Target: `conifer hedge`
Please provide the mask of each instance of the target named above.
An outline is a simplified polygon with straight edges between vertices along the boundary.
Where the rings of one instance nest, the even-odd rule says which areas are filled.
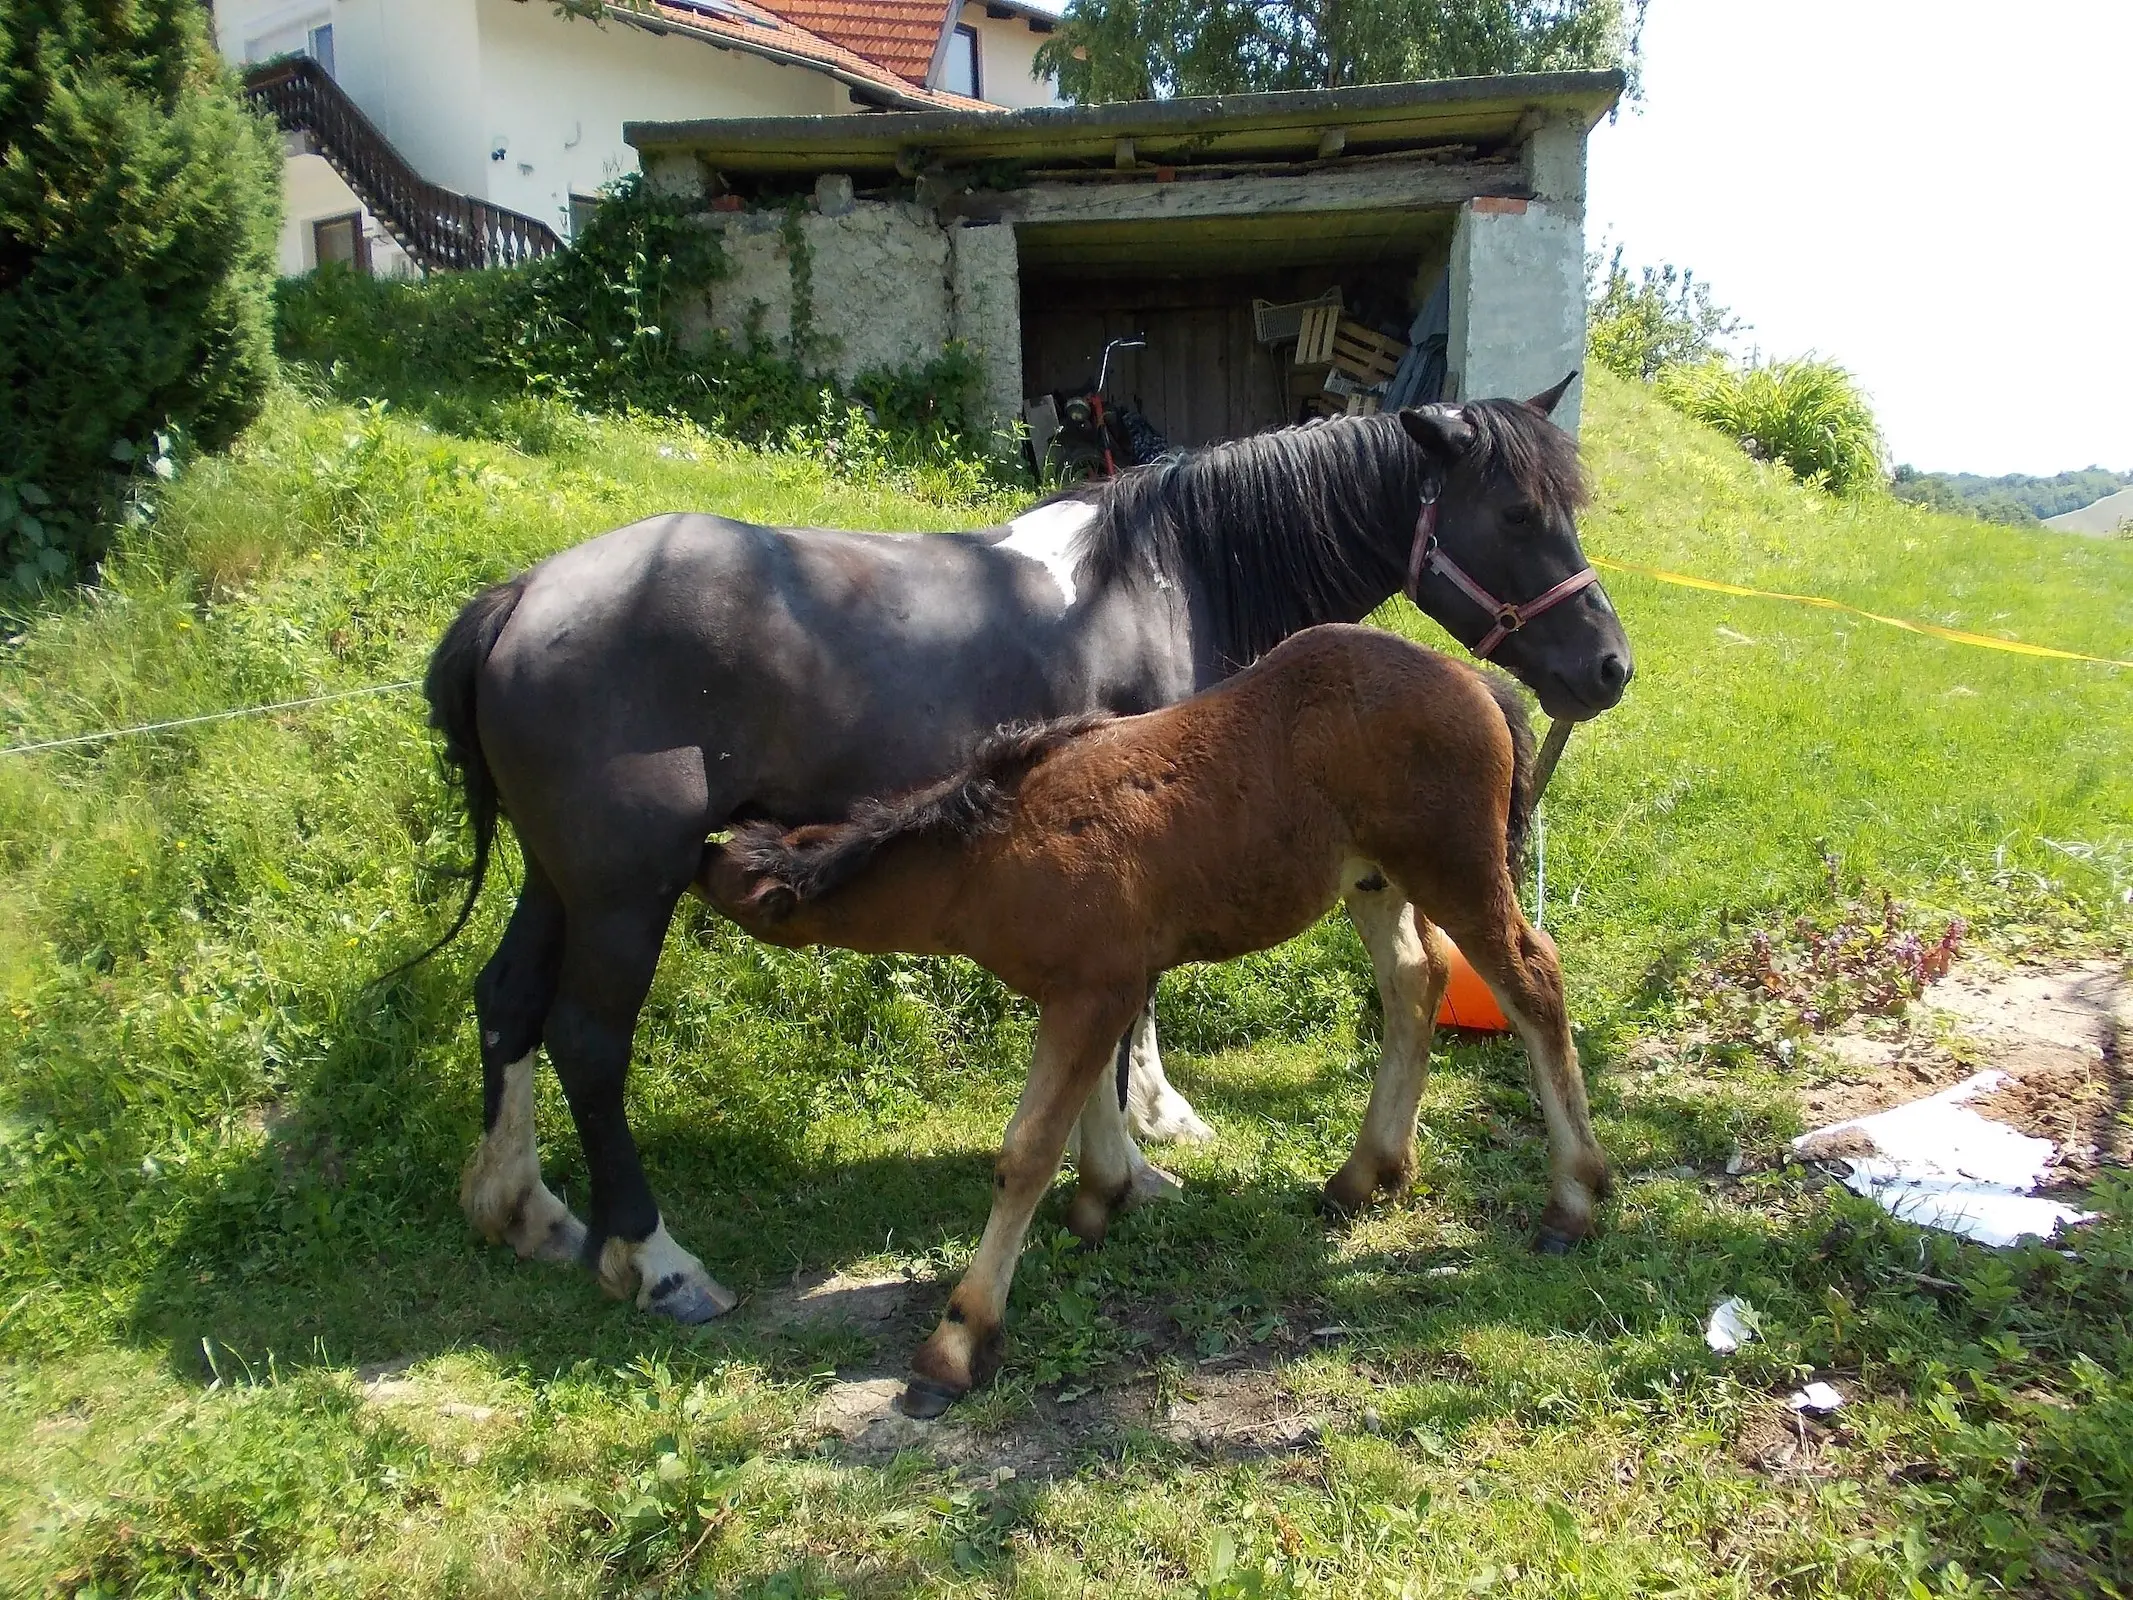
[[[273,129],[250,112],[212,46],[210,18],[200,0],[0,0],[0,588],[22,592],[83,574],[103,554],[132,484],[148,471],[167,474],[178,440],[213,450],[227,443],[258,410],[273,370],[272,304],[282,156]]]

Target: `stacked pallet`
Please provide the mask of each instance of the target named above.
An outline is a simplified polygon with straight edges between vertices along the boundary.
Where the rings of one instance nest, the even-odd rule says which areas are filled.
[[[1404,343],[1346,315],[1338,288],[1317,300],[1284,305],[1254,302],[1255,321],[1260,340],[1272,344],[1294,339],[1289,372],[1289,393],[1308,414],[1316,416],[1371,414],[1378,410],[1380,401],[1407,348]]]

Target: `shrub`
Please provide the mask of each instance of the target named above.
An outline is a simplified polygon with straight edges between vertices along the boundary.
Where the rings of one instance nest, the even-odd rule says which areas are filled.
[[[1660,396],[1686,414],[1730,434],[1757,458],[1783,463],[1800,479],[1844,496],[1879,488],[1885,483],[1884,449],[1869,403],[1851,375],[1841,365],[1812,357],[1735,369],[1717,361],[1668,367],[1658,375]]]
[[[0,11],[0,513],[0,584],[19,592],[74,575],[103,555],[127,484],[147,461],[167,470],[176,432],[209,449],[227,443],[258,410],[274,367],[270,316],[282,157],[271,131],[243,107],[208,38],[206,11],[192,0],[140,0],[121,6],[79,0],[13,0]]]
[[[1624,248],[1617,244],[1602,273],[1602,256],[1588,257],[1589,344],[1593,360],[1623,376],[1652,381],[1666,366],[1717,360],[1721,342],[1746,326],[1726,308],[1713,304],[1709,286],[1675,265],[1645,266],[1634,280],[1624,265]]]

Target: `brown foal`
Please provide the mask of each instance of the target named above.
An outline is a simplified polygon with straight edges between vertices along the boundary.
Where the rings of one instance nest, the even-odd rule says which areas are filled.
[[[1386,985],[1386,1046],[1354,1153],[1327,1185],[1328,1200],[1351,1210],[1407,1183],[1434,1018],[1448,976],[1448,932],[1496,996],[1526,1044],[1550,1142],[1551,1199],[1540,1222],[1542,1248],[1561,1249],[1594,1230],[1594,1207],[1610,1186],[1606,1161],[1591,1127],[1554,945],[1521,914],[1514,873],[1526,817],[1532,739],[1515,691],[1482,673],[1377,629],[1328,625],[1299,633],[1223,684],[1165,710],[1002,731],[968,769],[928,789],[865,804],[845,822],[787,830],[755,822],[707,848],[698,888],[752,935],[782,945],[968,955],[1041,1008],[1031,1074],[1006,1132],[994,1182],[993,1208],[971,1269],[954,1290],[942,1322],[916,1354],[903,1402],[912,1415],[934,1415],[992,1374],[1008,1290],[1030,1221],[1079,1122],[1079,1181],[1068,1224],[1096,1242],[1136,1188],[1131,1146],[1107,1072],[1117,1043],[1166,969],[1274,946],[1303,930],[1347,893],[1366,935],[1398,950],[1398,964],[1419,981]],[[1414,908],[1386,929],[1367,924],[1387,879]]]

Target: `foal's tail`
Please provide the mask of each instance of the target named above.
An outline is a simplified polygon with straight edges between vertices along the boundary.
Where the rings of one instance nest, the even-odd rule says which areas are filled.
[[[1535,741],[1525,701],[1516,684],[1508,678],[1489,671],[1482,676],[1506,723],[1513,744],[1514,760],[1507,823],[1507,863],[1515,880],[1521,870],[1532,812]]]
[[[964,841],[1001,827],[1014,802],[1015,789],[1028,772],[1066,742],[1110,720],[1107,713],[1089,713],[1037,724],[1004,725],[980,742],[968,767],[932,785],[891,798],[860,800],[844,821],[788,831],[773,821],[736,824],[707,882],[713,903],[732,914],[742,907],[770,924],[785,920],[802,904],[823,898],[856,879],[894,842],[915,837]]]
[[[456,774],[473,831],[474,851],[465,898],[452,924],[436,942],[383,976],[391,977],[423,962],[449,944],[468,924],[483,887],[500,813],[500,799],[479,740],[476,718],[476,688],[479,674],[522,595],[523,577],[490,587],[466,604],[444,634],[431,657],[423,689],[430,708],[429,724],[441,734],[443,760]]]

